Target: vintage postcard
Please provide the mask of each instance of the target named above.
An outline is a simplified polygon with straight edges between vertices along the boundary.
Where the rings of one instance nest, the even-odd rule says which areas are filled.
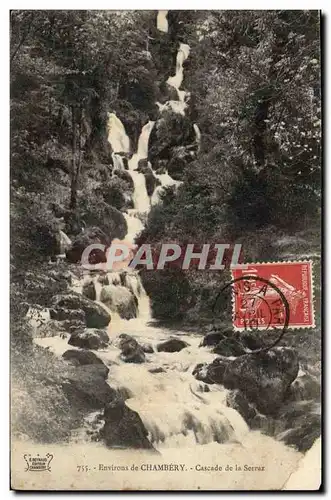
[[[14,10],[10,12],[11,194],[11,486],[12,490],[191,491],[319,490],[321,486],[321,101],[320,12],[311,10]]]

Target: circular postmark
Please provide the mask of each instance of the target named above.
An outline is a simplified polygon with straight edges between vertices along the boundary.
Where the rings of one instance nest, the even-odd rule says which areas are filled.
[[[263,347],[250,352],[254,353],[268,350],[278,344],[286,332],[289,324],[290,314],[289,304],[283,292],[279,289],[275,283],[263,277],[254,274],[237,277],[225,284],[219,292],[213,305],[214,322],[219,312],[224,313],[222,306],[228,291],[231,290],[232,294],[232,324],[235,331],[269,331],[275,333],[279,332],[275,340],[274,335],[270,335],[271,341]]]

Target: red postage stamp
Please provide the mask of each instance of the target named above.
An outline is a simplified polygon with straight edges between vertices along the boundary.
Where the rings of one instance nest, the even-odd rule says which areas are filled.
[[[248,264],[246,268],[232,269],[233,287],[233,327],[240,330],[250,328],[256,329],[277,328],[311,328],[315,326],[314,317],[313,288],[312,261],[300,261],[296,262],[284,262]]]

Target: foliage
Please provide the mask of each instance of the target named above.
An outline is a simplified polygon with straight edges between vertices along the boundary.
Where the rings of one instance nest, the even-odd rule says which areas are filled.
[[[192,48],[185,65],[184,87],[191,93],[190,108],[186,116],[197,123],[202,134],[201,151],[196,161],[187,165],[181,178],[184,182],[176,193],[168,192],[161,205],[153,207],[140,241],[157,244],[161,242],[194,243],[242,243],[245,261],[277,257],[277,241],[284,234],[319,226],[321,190],[321,160],[320,143],[321,129],[319,23],[318,11],[197,11],[186,20],[178,14],[180,38]],[[154,145],[152,140],[151,156],[156,156],[153,165],[169,154],[169,147],[164,147],[161,139]],[[176,141],[181,133],[164,120],[167,129],[161,137]],[[191,296],[194,285],[200,283],[198,274],[187,277]],[[153,300],[158,301],[164,292],[156,292]]]
[[[13,435],[31,439],[36,442],[50,443],[68,441],[71,435],[72,430],[78,427],[84,415],[78,413],[74,407],[70,405],[62,389],[63,378],[69,366],[63,361],[59,360],[45,349],[31,348],[23,356],[20,350],[12,350],[12,380],[11,393],[12,429]],[[24,357],[29,355],[29,363],[26,363]]]

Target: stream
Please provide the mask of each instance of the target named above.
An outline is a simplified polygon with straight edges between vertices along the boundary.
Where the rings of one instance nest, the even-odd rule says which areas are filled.
[[[264,481],[259,475],[259,487],[271,489],[285,484],[291,472],[304,455],[285,444],[256,430],[250,430],[243,417],[226,403],[227,390],[220,385],[215,384],[207,386],[192,375],[193,368],[199,363],[210,363],[218,356],[205,347],[199,347],[203,332],[201,334],[162,327],[151,317],[149,299],[144,291],[138,272],[129,269],[126,278],[126,286],[135,292],[138,299],[138,317],[130,320],[121,319],[115,311],[111,311],[112,319],[109,327],[110,345],[107,349],[94,351],[110,368],[108,383],[122,394],[130,408],[138,412],[148,432],[148,438],[161,455],[163,462],[184,462],[194,467],[198,464],[234,464],[264,466],[267,471]],[[141,130],[137,150],[128,161],[128,172],[132,179],[134,187],[133,200],[134,208],[125,213],[128,229],[124,240],[133,244],[136,237],[144,227],[139,215],[148,213],[152,205],[157,204],[164,187],[171,185],[180,185],[168,173],[154,174],[161,183],[150,198],[147,193],[145,175],[137,171],[139,160],[147,159],[149,137],[155,124],[150,120]],[[177,91],[178,101],[171,100],[164,104],[157,103],[160,112],[171,109],[175,113],[185,114],[188,93],[182,87],[184,73],[183,64],[190,54],[190,46],[180,43],[178,50],[175,72],[166,82]],[[130,154],[130,140],[121,121],[114,113],[109,113],[109,141],[112,146],[114,169],[124,170],[123,153]],[[127,333],[140,343],[152,344],[153,352],[146,354],[146,362],[141,364],[127,363],[121,360],[117,337],[121,333]],[[72,436],[72,447],[84,445],[87,455],[90,448],[111,456],[113,450],[108,450],[99,443],[93,443],[85,431],[96,416],[97,411],[86,419],[85,426]],[[258,472],[244,475],[239,473],[224,477],[224,488],[253,488]],[[68,349],[68,339],[57,336],[34,339],[37,344],[48,348],[59,357]],[[190,345],[179,352],[157,352],[156,345],[166,340],[171,336],[182,338]],[[84,282],[94,280],[98,301],[103,287],[95,273],[92,277],[88,275],[74,284],[74,289],[81,292]],[[157,28],[164,33],[168,31],[167,11],[160,11],[157,20]],[[211,482],[216,473],[201,473],[198,485],[212,489]],[[116,273],[109,270],[108,275],[110,284],[116,284]],[[197,141],[202,137],[198,126],[194,124]],[[172,487],[176,487],[176,479]]]

